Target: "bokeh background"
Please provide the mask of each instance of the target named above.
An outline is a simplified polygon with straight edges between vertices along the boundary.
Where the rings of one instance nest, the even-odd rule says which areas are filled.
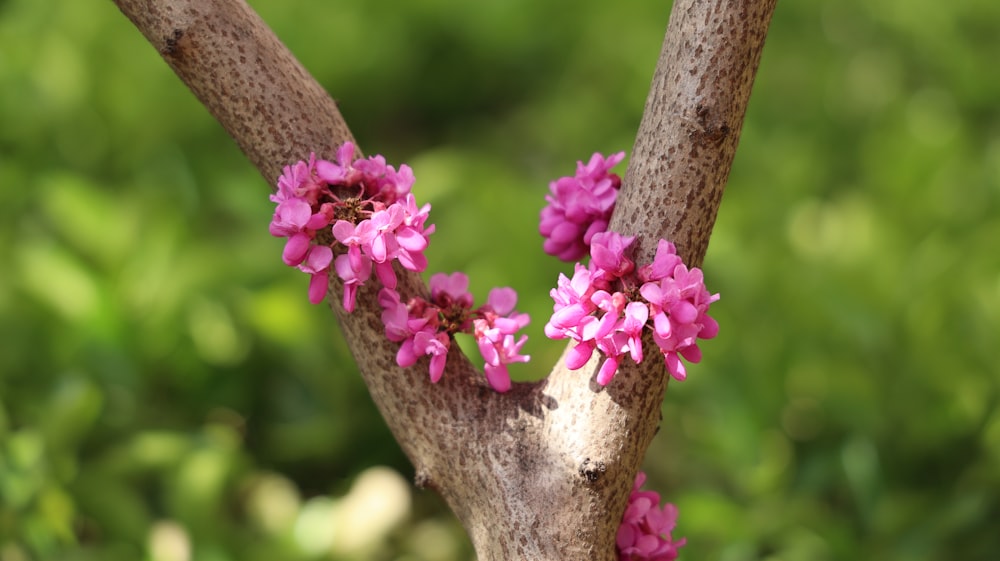
[[[111,2],[104,0],[0,0],[0,561],[51,560],[468,560],[474,557],[461,529],[434,495],[410,486],[411,469],[374,410],[329,311],[306,301],[306,277],[280,264],[281,240],[268,236],[268,185]],[[651,485],[679,506],[683,560],[988,559],[1000,558],[1000,256],[1000,4],[992,0],[779,2],[741,143],[705,265],[709,288],[723,295],[713,310],[723,329],[685,383],[672,385],[663,407],[664,425],[645,462]],[[251,2],[336,99],[365,151],[414,166],[417,199],[434,205],[431,270],[468,272],[479,299],[493,286],[514,286],[531,315],[530,366],[513,369],[522,380],[542,375],[563,347],[541,336],[556,275],[569,267],[543,255],[536,227],[548,181],[573,171],[576,159],[631,148],[669,10],[666,2],[259,0]]]

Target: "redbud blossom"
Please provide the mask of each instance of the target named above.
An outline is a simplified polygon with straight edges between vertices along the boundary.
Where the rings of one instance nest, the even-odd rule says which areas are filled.
[[[486,304],[479,311],[482,317],[474,320],[474,336],[481,354],[485,360],[484,370],[487,380],[496,391],[504,392],[510,389],[511,383],[506,365],[515,362],[528,362],[531,356],[519,354],[521,349],[527,340],[527,335],[522,335],[519,339],[514,338],[517,332],[531,321],[527,314],[517,313],[513,310],[517,300],[517,293],[512,288],[496,288],[491,291]]]
[[[686,379],[686,370],[679,356],[693,363],[700,362],[701,353],[696,340],[714,338],[718,332],[718,323],[706,313],[710,304],[720,299],[718,294],[712,294],[705,288],[702,271],[697,268],[689,270],[680,260],[672,243],[662,241],[658,246],[654,262],[646,271],[645,276],[650,280],[641,286],[639,291],[643,298],[649,302],[653,325],[653,339],[663,356],[669,373],[677,380]],[[668,265],[674,265],[670,271]]]
[[[277,191],[270,196],[271,201],[279,204],[283,201],[290,198],[301,198],[311,205],[316,204],[321,197],[325,188],[324,184],[317,175],[316,170],[317,161],[312,153],[308,161],[300,161],[293,165],[285,166],[277,184]]]
[[[335,163],[323,160],[316,162],[315,167],[317,176],[323,181],[328,184],[341,186],[346,185],[352,185],[360,183],[361,174],[353,169],[355,146],[352,142],[345,142],[337,151],[336,156],[337,162]]]
[[[606,231],[594,235],[591,240],[590,251],[593,264],[608,275],[614,278],[623,278],[634,270],[634,262],[625,256],[625,250],[635,241],[635,236],[624,236],[612,231]]]
[[[579,161],[574,177],[563,177],[551,182],[546,207],[541,211],[539,231],[545,237],[544,251],[566,261],[578,260],[589,252],[591,259],[587,268],[577,263],[572,279],[560,274],[556,287],[550,293],[554,301],[553,313],[545,328],[545,335],[554,339],[570,338],[576,342],[566,355],[566,366],[571,369],[582,368],[598,350],[605,358],[595,379],[602,385],[608,384],[618,370],[622,356],[628,355],[637,363],[643,359],[642,332],[649,327],[672,378],[681,380],[687,376],[681,358],[697,363],[702,356],[695,340],[712,338],[718,333],[718,325],[706,312],[709,304],[720,298],[706,291],[700,269],[687,270],[671,242],[660,240],[654,262],[638,268],[626,253],[635,238],[607,231],[621,179],[609,170],[624,158],[624,152],[605,158],[597,152],[586,165]]]
[[[437,273],[431,276],[429,283],[432,300],[446,308],[456,304],[464,308],[471,308],[474,301],[473,295],[468,291],[469,281],[468,276],[460,272],[455,272],[450,275],[443,273]]]
[[[442,375],[453,335],[457,333],[473,334],[485,362],[484,371],[487,381],[494,390],[505,393],[512,386],[506,364],[528,361],[530,357],[520,352],[527,339],[523,334],[519,339],[516,333],[530,322],[528,315],[514,311],[517,299],[516,291],[509,288],[493,289],[483,306],[473,309],[473,295],[468,291],[469,279],[464,273],[457,272],[452,274],[436,273],[430,279],[431,298],[430,302],[418,297],[403,305],[398,294],[390,288],[383,288],[379,295],[379,303],[383,310],[382,318],[387,338],[401,343],[396,363],[405,367],[413,365],[421,356],[430,355],[429,371],[432,382],[437,382]]]
[[[300,266],[319,242],[335,253],[334,270],[344,283],[343,305],[348,312],[354,309],[357,290],[370,278],[373,269],[381,285],[394,288],[397,281],[391,263],[396,260],[406,269],[419,272],[426,268],[427,260],[423,254],[434,226],[425,226],[430,206],[418,207],[410,190],[414,181],[412,170],[403,164],[397,171],[380,156],[354,160],[355,146],[348,141],[337,150],[336,163],[314,158],[286,166],[278,180],[277,192],[270,197],[277,207],[269,229],[272,235],[288,238],[282,254],[283,261],[290,266]],[[316,303],[319,283],[314,273],[310,286],[310,300]],[[329,224],[335,242],[329,242],[329,234],[319,235]],[[344,191],[357,197],[351,200],[339,198]]]
[[[394,169],[381,155],[356,160],[354,143],[346,142],[336,151],[336,162],[311,158],[285,167],[277,183],[277,192],[269,197],[277,206],[269,228],[271,235],[288,238],[282,253],[283,262],[310,274],[309,300],[316,304],[325,297],[331,268],[343,282],[343,309],[353,312],[358,291],[374,274],[383,287],[378,296],[387,339],[400,344],[396,359],[399,366],[408,367],[427,355],[431,382],[438,382],[444,371],[454,333],[472,333],[484,358],[486,379],[496,391],[507,391],[511,384],[506,364],[527,361],[529,357],[520,353],[527,336],[515,336],[529,321],[528,315],[513,311],[518,297],[511,288],[493,290],[484,306],[474,308],[466,274],[435,275],[430,278],[431,301],[415,298],[405,304],[395,290],[398,281],[392,264],[396,260],[404,269],[419,272],[427,268],[426,247],[435,227],[427,224],[431,205],[418,206],[411,190],[414,180],[413,170],[406,164]],[[595,159],[586,167],[580,166],[581,182],[607,182],[604,159]]]
[[[311,303],[316,304],[323,300],[328,288],[329,278],[329,269],[333,254],[329,247],[323,246],[311,246],[303,261],[297,267],[311,276],[308,293],[309,299]]]
[[[556,288],[550,292],[554,301],[553,313],[545,328],[546,335],[554,339],[571,338],[577,343],[566,355],[566,366],[571,369],[581,368],[597,351],[605,357],[595,379],[601,385],[607,385],[617,372],[622,358],[627,355],[636,363],[643,361],[642,332],[649,327],[672,378],[683,380],[687,374],[680,357],[692,362],[699,362],[701,355],[695,340],[712,338],[718,333],[718,325],[707,313],[708,306],[720,297],[706,291],[700,269],[686,269],[671,242],[660,241],[653,263],[636,269],[633,261],[625,255],[635,238],[611,232],[603,232],[593,236],[590,247],[591,260],[587,268],[577,263],[573,279],[560,275]]]
[[[620,526],[617,533],[616,540],[619,561],[671,561],[677,558],[679,548],[685,545],[686,538],[675,540],[671,535],[676,525],[678,513],[676,506],[667,502],[660,507],[660,494],[650,491],[642,491],[641,487],[647,476],[639,471]]]
[[[621,182],[619,175],[609,173],[610,169],[619,163],[624,157],[623,151],[606,158],[596,152],[587,164],[578,161],[576,174],[572,177],[562,177],[550,183],[550,194],[546,196],[547,206],[541,211],[539,231],[546,238],[543,247],[545,252],[566,261],[574,261],[586,255],[593,236],[607,229]]]

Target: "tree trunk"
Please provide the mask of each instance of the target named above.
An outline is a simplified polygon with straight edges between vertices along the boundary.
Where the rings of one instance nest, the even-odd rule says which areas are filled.
[[[633,480],[656,429],[667,377],[661,361],[648,359],[638,366],[625,363],[611,384],[601,388],[593,379],[599,364],[597,356],[581,370],[569,371],[561,359],[544,381],[517,384],[506,394],[495,393],[454,345],[442,381],[432,386],[423,361],[408,369],[395,365],[396,345],[384,337],[374,282],[359,290],[356,312],[347,315],[336,296],[329,299],[374,400],[399,443],[416,468],[416,484],[438,490],[468,530],[480,560],[614,560],[615,537]],[[636,261],[650,262],[658,238],[671,239],[689,266],[701,264],[739,137],[743,118],[775,0],[714,1],[678,0],[675,4],[611,228],[636,237]],[[337,147],[352,137],[335,104],[243,0],[115,0],[119,6],[241,147],[269,184],[274,184],[283,166],[314,153],[332,159]],[[417,274],[400,270],[398,292],[405,299],[428,292]],[[335,277],[330,288],[338,295],[343,288]]]

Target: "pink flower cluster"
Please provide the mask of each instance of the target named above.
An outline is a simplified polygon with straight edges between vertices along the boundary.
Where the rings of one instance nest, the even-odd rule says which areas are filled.
[[[462,273],[433,275],[430,280],[431,301],[415,298],[404,304],[396,291],[397,279],[392,262],[397,262],[405,269],[418,272],[427,269],[427,260],[423,253],[435,226],[426,226],[430,205],[418,207],[410,190],[415,179],[410,167],[403,165],[396,171],[381,155],[355,160],[355,146],[350,141],[337,150],[337,162],[311,159],[285,167],[278,181],[277,192],[270,197],[277,206],[269,228],[272,235],[287,237],[282,261],[310,274],[309,300],[318,304],[326,295],[331,268],[344,282],[343,306],[349,313],[355,308],[357,291],[374,274],[383,287],[378,296],[387,338],[401,343],[396,362],[403,367],[413,366],[422,356],[430,356],[430,379],[436,383],[442,376],[453,337],[457,333],[472,333],[485,362],[485,374],[491,386],[502,393],[512,387],[506,364],[530,360],[520,352],[528,337],[516,333],[530,321],[528,315],[514,312],[518,294],[511,288],[493,289],[485,305],[473,310],[473,297],[468,291],[468,277]]]
[[[539,231],[546,238],[543,247],[545,252],[565,261],[576,261],[586,255],[593,236],[607,229],[621,183],[621,177],[608,171],[624,158],[624,151],[607,158],[596,152],[586,165],[578,161],[576,176],[560,178],[550,183],[550,194],[546,196],[547,205],[541,212]]]
[[[616,543],[618,551],[619,561],[671,561],[677,558],[679,548],[685,545],[686,539],[673,540],[671,533],[675,528],[678,512],[676,506],[667,502],[660,508],[660,496],[657,492],[639,490],[646,479],[644,472],[638,472],[622,522],[617,533]]]
[[[596,349],[606,357],[596,377],[598,383],[606,386],[617,372],[622,358],[627,355],[637,364],[643,360],[642,333],[648,327],[671,376],[679,380],[686,378],[686,370],[679,357],[697,363],[702,357],[696,339],[711,339],[718,333],[718,323],[706,314],[709,307],[719,296],[710,294],[705,287],[701,269],[687,269],[672,243],[660,239],[653,263],[639,268],[624,254],[635,239],[612,232],[600,232],[592,237],[590,246],[591,260],[587,268],[577,262],[572,279],[560,274],[557,287],[550,292],[554,301],[553,314],[545,327],[546,336],[553,339],[569,338],[577,342],[566,357],[566,364],[571,369],[582,368]]]
[[[428,264],[423,252],[435,227],[425,225],[431,205],[418,208],[410,190],[414,181],[412,170],[404,164],[398,170],[387,164],[382,156],[354,160],[354,144],[347,142],[337,152],[337,163],[316,159],[314,155],[308,160],[285,167],[278,181],[277,192],[269,198],[278,205],[270,225],[270,234],[288,238],[282,256],[284,262],[310,275],[309,298],[313,304],[321,302],[326,295],[331,267],[344,282],[343,307],[349,311],[353,311],[357,290],[374,272],[386,288],[396,288],[396,278],[391,262],[397,261],[407,270],[423,271]],[[352,196],[341,198],[333,188],[348,191]],[[335,258],[336,243],[344,247]]]
[[[413,366],[421,356],[430,356],[429,374],[432,382],[437,382],[442,376],[453,335],[457,333],[472,333],[485,362],[485,374],[488,382],[498,393],[510,390],[511,382],[506,364],[517,362],[527,362],[530,357],[519,353],[528,337],[516,337],[517,332],[530,322],[528,315],[513,311],[517,300],[516,292],[509,288],[492,289],[484,306],[473,309],[473,296],[468,290],[469,279],[465,274],[457,272],[450,275],[438,273],[430,278],[431,299],[415,298],[404,304],[397,292],[387,287],[380,290],[379,297],[386,336],[392,341],[401,343],[397,356],[397,364],[403,367]]]

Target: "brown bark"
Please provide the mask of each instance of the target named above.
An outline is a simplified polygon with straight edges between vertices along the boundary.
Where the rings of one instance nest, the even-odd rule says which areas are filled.
[[[749,98],[776,0],[678,0],[674,4],[665,38],[611,228],[626,231],[640,223],[637,261],[648,260],[655,251],[657,239],[664,238],[674,242],[688,266],[701,265],[738,143]]]
[[[416,468],[417,484],[438,490],[468,530],[480,560],[613,560],[614,538],[636,470],[657,428],[666,379],[662,363],[652,357],[638,367],[624,367],[606,389],[593,382],[597,358],[579,371],[568,371],[561,360],[543,382],[516,385],[504,395],[488,388],[479,374],[454,346],[443,380],[434,386],[428,381],[425,361],[408,370],[395,365],[396,345],[384,338],[374,282],[359,292],[357,311],[347,315],[339,304],[340,284],[334,281],[330,300],[373,398],[397,440]],[[674,240],[686,262],[696,265],[702,260],[738,140],[743,116],[775,0],[713,1],[679,0],[675,5],[612,227],[638,236],[638,261],[648,260],[660,236]],[[337,145],[352,138],[335,104],[242,0],[115,0],[118,5],[226,129],[269,183],[274,183],[282,167],[313,152],[331,158]],[[427,291],[418,275],[401,271],[399,290],[404,299]]]

